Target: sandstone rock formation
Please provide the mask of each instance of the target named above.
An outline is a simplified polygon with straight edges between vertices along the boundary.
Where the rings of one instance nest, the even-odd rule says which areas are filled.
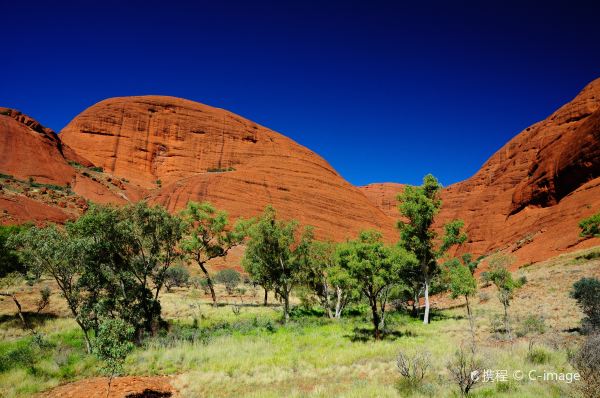
[[[317,235],[322,238],[343,239],[353,237],[363,228],[378,228],[391,237],[396,234],[389,218],[375,206],[356,188],[343,179],[328,163],[315,153],[282,135],[227,111],[178,98],[157,96],[110,98],[85,110],[63,129],[60,135],[62,140],[81,154],[113,175],[126,178],[149,189],[154,188],[153,201],[164,205],[173,212],[184,207],[188,201],[209,201],[229,212],[232,218],[257,216],[268,203],[274,205],[283,218],[296,218],[302,223],[315,226]]]
[[[119,183],[115,186],[110,177],[93,170],[93,163],[78,154],[60,140],[56,133],[28,116],[10,108],[0,108],[0,177],[0,223],[21,223],[26,221],[43,222],[63,222],[78,215],[87,205],[83,198],[99,203],[111,203],[120,204],[141,199],[146,194],[144,190],[131,184]]]
[[[443,206],[438,219],[438,225],[456,217],[464,220],[470,240],[460,251],[478,254],[486,254],[499,249],[515,254],[520,264],[542,260],[559,254],[565,251],[579,249],[600,243],[599,239],[582,240],[579,236],[578,220],[600,211],[600,78],[591,83],[572,101],[558,110],[545,120],[525,129],[492,156],[473,177],[448,187],[442,192]],[[390,207],[379,204],[392,202],[401,188],[396,185],[376,184],[362,188],[365,193],[376,191],[382,193],[374,202],[384,210]]]

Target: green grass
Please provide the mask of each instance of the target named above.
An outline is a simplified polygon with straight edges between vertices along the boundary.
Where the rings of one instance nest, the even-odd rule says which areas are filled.
[[[434,311],[433,322],[427,326],[403,313],[390,313],[386,320],[386,339],[376,342],[370,337],[371,327],[369,311],[359,307],[338,321],[326,319],[317,310],[296,308],[289,324],[281,325],[281,308],[248,304],[247,297],[238,314],[229,303],[213,308],[206,296],[196,289],[178,289],[161,297],[164,318],[169,322],[169,328],[146,340],[126,358],[125,373],[132,375],[169,375],[182,397],[208,396],[213,397],[458,397],[458,390],[446,367],[456,350],[470,339],[468,322],[465,318],[465,308],[448,302],[446,311]],[[595,255],[572,264],[575,258],[598,250],[597,248],[528,267],[525,271],[528,282],[515,296],[510,308],[513,330],[517,337],[512,342],[494,335],[492,323],[503,312],[493,287],[485,288],[490,297],[488,301],[473,300],[473,310],[476,317],[477,352],[487,369],[506,370],[509,376],[516,371],[572,372],[567,356],[582,338],[566,331],[578,326],[582,316],[568,294],[574,281],[584,276],[597,276],[599,263]],[[5,316],[0,322],[0,396],[27,397],[60,384],[101,374],[101,365],[94,355],[85,354],[81,333],[72,319],[52,316],[35,326],[44,337],[45,344],[35,344],[13,316]],[[571,396],[574,385],[547,381],[514,380],[511,376],[507,382],[481,384],[472,392],[472,397],[499,397],[522,398]],[[396,369],[396,359],[399,351],[412,353],[426,351],[431,353],[431,366],[421,384],[408,386]],[[239,302],[239,297],[229,297],[230,302]]]

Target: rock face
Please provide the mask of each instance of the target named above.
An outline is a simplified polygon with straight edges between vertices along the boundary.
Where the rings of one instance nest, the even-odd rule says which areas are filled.
[[[40,182],[61,185],[65,185],[73,180],[75,172],[68,162],[70,160],[68,156],[75,156],[70,148],[65,151],[65,147],[61,143],[56,134],[51,130],[43,127],[35,120],[12,109],[0,108],[0,147],[2,151],[0,158],[0,172],[14,176],[25,181],[31,177]]]
[[[399,193],[403,192],[404,188],[407,184],[391,183],[375,183],[360,187],[361,190],[369,200],[379,208],[389,217],[393,219],[398,219],[399,217],[398,203],[396,199]]]
[[[110,98],[85,110],[63,129],[60,135],[64,142],[108,172],[154,190],[152,201],[165,205],[171,212],[183,208],[188,201],[209,201],[229,212],[232,218],[257,216],[268,203],[274,205],[283,218],[296,218],[302,223],[315,226],[318,237],[338,240],[356,236],[361,229],[376,228],[382,230],[389,238],[396,234],[389,217],[376,207],[356,188],[347,182],[320,156],[282,135],[227,111],[178,98],[158,96]]]
[[[78,215],[87,205],[85,198],[98,203],[108,203],[121,204],[139,200],[146,194],[142,188],[120,182],[116,185],[110,182],[115,180],[101,173],[92,171],[94,164],[78,154],[60,140],[56,133],[28,116],[10,108],[0,108],[0,173],[3,174],[0,179],[0,223],[21,223],[27,221],[61,223]]]
[[[582,240],[579,236],[578,220],[600,211],[600,78],[587,86],[573,101],[562,107],[545,120],[525,129],[492,156],[475,175],[467,180],[447,187],[442,193],[443,207],[438,219],[438,224],[457,218],[464,219],[470,240],[459,250],[476,254],[486,254],[499,249],[516,254],[519,264],[538,261],[554,256],[568,250],[573,250],[599,244],[599,239]],[[385,210],[379,203],[393,201],[399,190],[398,186],[383,184],[361,188],[364,192],[373,191],[381,192],[387,199],[378,198],[373,202]]]

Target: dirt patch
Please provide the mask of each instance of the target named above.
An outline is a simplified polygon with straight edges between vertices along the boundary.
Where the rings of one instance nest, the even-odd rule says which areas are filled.
[[[109,398],[176,398],[177,394],[174,388],[172,387],[170,378],[161,376],[153,377],[127,376],[113,379],[110,390]],[[38,398],[107,398],[108,378],[91,378],[59,386],[38,396]]]

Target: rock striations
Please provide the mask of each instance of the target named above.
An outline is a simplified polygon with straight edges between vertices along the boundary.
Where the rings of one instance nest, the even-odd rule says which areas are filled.
[[[405,185],[388,183],[356,188],[343,179],[323,158],[285,136],[224,110],[177,98],[160,96],[143,96],[107,99],[85,110],[68,124],[59,136],[27,116],[7,108],[0,108],[0,204],[2,224],[28,220],[61,222],[80,213],[87,207],[87,201],[119,204],[144,199],[165,205],[170,211],[178,211],[189,201],[210,201],[229,212],[232,218],[257,216],[267,204],[275,205],[283,218],[294,218],[305,224],[314,225],[318,238],[341,240],[355,236],[362,229],[373,228],[381,230],[390,242],[398,238],[394,225],[398,216],[396,197]],[[443,189],[443,206],[437,224],[456,218],[465,220],[469,241],[458,250],[479,255],[501,250],[516,254],[519,264],[542,260],[563,252],[600,244],[600,239],[581,239],[578,235],[578,220],[600,210],[600,79],[591,83],[573,100],[546,119],[524,130],[491,157],[473,177]]]
[[[318,237],[341,240],[355,236],[363,228],[378,228],[391,238],[396,234],[390,219],[367,199],[358,189],[347,182],[320,156],[282,135],[227,111],[182,99],[160,96],[140,96],[108,99],[88,108],[65,127],[60,136],[65,143],[106,171],[120,177],[124,177],[149,189],[153,189],[152,201],[165,205],[170,210],[175,211],[184,207],[188,201],[209,201],[229,212],[232,218],[257,216],[268,203],[274,205],[283,218],[294,218],[305,224],[314,225]]]
[[[543,260],[569,250],[574,250],[600,243],[599,239],[583,240],[578,236],[578,220],[600,211],[600,78],[591,83],[572,101],[558,110],[545,120],[529,127],[520,133],[492,156],[475,175],[464,181],[447,187],[442,193],[443,205],[439,219],[440,223],[456,218],[464,219],[470,240],[461,250],[483,255],[499,249],[514,253],[518,259],[518,264]],[[386,212],[389,206],[381,206],[382,201],[389,204],[401,189],[399,185],[377,184],[361,188],[368,195],[374,191],[386,193],[373,201]]]

